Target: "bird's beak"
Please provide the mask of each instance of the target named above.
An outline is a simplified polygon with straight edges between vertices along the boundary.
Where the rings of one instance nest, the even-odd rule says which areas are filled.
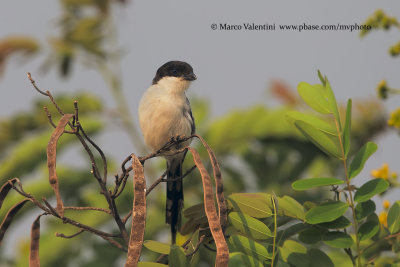
[[[184,79],[188,81],[193,81],[197,79],[196,75],[194,73],[190,73],[192,74],[184,75]]]

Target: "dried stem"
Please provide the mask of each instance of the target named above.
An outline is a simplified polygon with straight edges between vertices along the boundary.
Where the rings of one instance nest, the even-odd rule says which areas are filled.
[[[61,233],[56,233],[55,235],[58,237],[68,239],[73,238],[79,235],[84,232],[86,231],[83,229],[79,230],[77,233],[70,235],[65,235]]]
[[[38,88],[34,80],[32,79],[31,74],[29,71],[27,74],[28,78],[31,82],[34,88],[41,94],[46,96],[50,96],[49,95]]]

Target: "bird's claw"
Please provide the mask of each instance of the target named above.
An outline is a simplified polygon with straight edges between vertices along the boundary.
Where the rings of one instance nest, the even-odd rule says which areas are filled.
[[[178,142],[184,139],[184,136],[180,135],[176,135],[176,136],[171,137],[171,142]]]

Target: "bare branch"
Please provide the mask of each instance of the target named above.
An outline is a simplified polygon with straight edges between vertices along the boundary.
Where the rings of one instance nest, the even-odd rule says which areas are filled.
[[[31,74],[29,71],[27,74],[28,78],[31,82],[34,88],[41,94],[46,96],[50,96],[49,95],[38,88],[34,80],[32,79]]]
[[[122,221],[125,225],[128,219],[129,219],[132,214],[132,210],[131,209],[128,213],[122,220]]]
[[[129,251],[119,243],[112,239],[108,237],[102,236],[101,236],[103,239],[107,241],[111,244],[125,252]]]
[[[54,127],[52,128],[56,128],[56,126],[53,121],[52,118],[52,117],[47,107],[45,105],[43,108],[46,113],[47,116],[50,124]]]
[[[86,210],[99,211],[104,212],[108,214],[111,214],[111,211],[106,209],[95,207],[64,207],[64,210]]]
[[[164,180],[164,178],[167,174],[167,170],[151,185],[146,191],[146,196],[160,183]]]
[[[178,154],[182,152],[187,148],[176,150],[176,147],[180,144],[196,136],[192,135],[188,137],[182,137],[180,136],[174,137],[161,148],[160,149],[145,156],[139,158],[142,163],[143,163],[147,160],[164,154],[167,152],[171,153],[172,148],[174,152],[173,154]]]
[[[167,181],[165,178],[167,171],[165,171],[152,185],[148,188],[146,192],[146,197],[159,183],[163,182],[167,182]],[[181,180],[187,176],[189,174],[196,168],[196,164],[189,169],[180,177],[173,179],[169,179],[168,181],[176,181]]]
[[[56,236],[62,238],[68,239],[73,238],[83,233],[84,232],[86,231],[83,229],[79,230],[77,233],[70,235],[65,235],[61,233],[55,233]]]
[[[98,145],[93,141],[91,140],[84,130],[78,119],[77,118],[79,117],[76,117],[76,121],[78,125],[79,130],[80,130],[87,141],[97,150],[100,155],[102,159],[103,167],[103,183],[106,184],[107,182],[107,161],[105,155]],[[77,103],[76,100],[75,103]],[[76,105],[77,107],[77,104]]]

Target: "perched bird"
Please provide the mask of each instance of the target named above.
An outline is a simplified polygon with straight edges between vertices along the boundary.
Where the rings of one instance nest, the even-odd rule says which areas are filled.
[[[174,137],[181,136],[189,136],[195,133],[195,124],[189,101],[185,94],[192,81],[196,80],[196,76],[193,72],[193,68],[188,63],[180,61],[171,61],[164,64],[158,69],[151,85],[144,94],[139,105],[139,119],[140,125],[146,144],[151,150],[156,151],[161,148]],[[166,223],[170,224],[171,228],[171,240],[174,245],[176,239],[176,235],[180,222],[180,215],[183,205],[183,193],[182,180],[178,178],[182,177],[182,165],[187,151],[178,154],[174,154],[174,150],[178,150],[190,144],[191,139],[182,143],[177,147],[163,154],[167,162],[167,190],[166,213]]]

